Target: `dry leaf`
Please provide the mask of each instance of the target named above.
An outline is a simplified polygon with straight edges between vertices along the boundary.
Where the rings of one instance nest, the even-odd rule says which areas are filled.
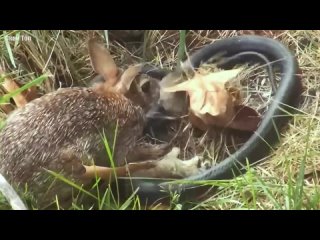
[[[192,79],[168,88],[163,91],[170,92],[186,91],[188,93],[190,102],[190,120],[197,128],[204,130],[213,125],[221,127],[227,127],[240,130],[249,131],[254,131],[257,127],[260,121],[260,117],[256,111],[248,107],[240,105],[241,102],[240,91],[234,87],[226,88],[226,83],[233,79],[244,69],[239,68],[237,69],[229,70],[211,73],[204,75],[197,73],[195,75]]]
[[[164,91],[165,89],[181,83],[185,80],[184,79],[182,71],[178,70],[172,72],[167,75],[161,80],[159,84],[160,86],[160,97],[159,101],[161,105],[165,110],[167,112],[171,115],[173,116],[182,115],[186,115],[188,111],[188,101],[187,96],[185,92],[168,92]]]
[[[234,117],[229,127],[235,129],[245,131],[254,131],[257,129],[259,124],[261,120],[260,115],[253,109],[247,106],[243,105],[236,105],[234,106],[235,112]]]

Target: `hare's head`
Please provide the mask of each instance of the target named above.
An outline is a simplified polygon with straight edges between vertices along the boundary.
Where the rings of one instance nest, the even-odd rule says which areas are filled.
[[[144,75],[142,71],[144,64],[139,64],[128,67],[126,70],[120,70],[115,63],[110,53],[103,44],[94,39],[90,39],[88,43],[89,54],[92,66],[94,71],[99,74],[94,80],[95,86],[98,90],[116,92],[122,94],[136,104],[142,107],[145,112],[151,108],[153,103],[157,101],[159,97],[159,85],[156,79]]]

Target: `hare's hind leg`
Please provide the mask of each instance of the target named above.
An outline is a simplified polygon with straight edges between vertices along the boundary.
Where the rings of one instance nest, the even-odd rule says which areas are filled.
[[[156,163],[153,161],[147,161],[140,163],[130,163],[124,166],[112,168],[110,167],[99,166],[93,165],[89,165],[90,160],[79,157],[73,150],[69,149],[65,149],[61,151],[60,159],[60,163],[63,168],[63,171],[72,177],[78,179],[76,180],[83,184],[88,184],[94,180],[99,178],[103,180],[108,182],[112,182],[116,177],[124,177],[129,176],[129,172],[131,173],[140,170],[152,168],[156,166]]]
[[[156,166],[156,161],[147,161],[140,163],[132,163],[121,167],[111,168],[107,167],[90,165],[89,159],[81,156],[82,155],[72,149],[67,148],[61,150],[59,158],[51,163],[48,167],[51,171],[57,172],[61,172],[64,174],[61,174],[68,182],[63,181],[60,177],[52,179],[54,181],[44,188],[36,196],[41,196],[37,203],[41,207],[55,206],[57,202],[61,208],[69,208],[75,199],[77,201],[78,197],[82,198],[81,202],[91,201],[91,197],[82,196],[80,188],[90,192],[94,189],[91,187],[99,183],[99,188],[107,186],[117,177],[128,177],[134,172],[152,168]],[[99,179],[102,180],[101,183],[96,181]],[[78,186],[75,189],[74,185]],[[92,194],[96,194],[93,191]]]
[[[84,165],[86,172],[82,175],[82,179],[86,181],[91,180],[96,178],[100,178],[105,181],[109,183],[110,183],[117,177],[127,177],[131,174],[137,171],[147,170],[148,169],[156,167],[157,163],[158,162],[154,161],[150,160],[151,161],[147,161],[136,163],[130,163],[124,166],[112,168],[107,167],[95,166],[86,166]]]

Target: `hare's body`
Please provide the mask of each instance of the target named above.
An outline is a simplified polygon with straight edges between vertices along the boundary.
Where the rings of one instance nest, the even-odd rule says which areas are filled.
[[[142,136],[145,123],[145,113],[151,106],[155,97],[149,87],[150,82],[146,79],[140,79],[141,65],[132,66],[122,72],[115,64],[108,50],[94,40],[89,40],[89,54],[94,70],[103,77],[104,81],[100,81],[90,88],[66,88],[50,93],[21,106],[7,118],[5,127],[0,131],[0,171],[13,185],[27,188],[36,198],[40,207],[45,206],[53,201],[57,196],[60,201],[69,203],[73,190],[72,186],[59,179],[52,182],[53,178],[52,172],[57,173],[79,185],[91,183],[98,176],[107,181],[115,174],[109,167],[112,161],[122,175],[126,175],[127,167],[119,167],[129,163],[159,158],[169,152],[170,148],[168,144],[153,146],[146,143],[138,144],[138,140]],[[145,162],[145,164],[130,164],[129,169],[153,167],[151,163]],[[113,153],[110,160],[107,148],[107,144]]]
[[[115,165],[119,166],[125,164],[125,158],[130,149],[136,145],[137,138],[142,135],[144,119],[143,110],[121,95],[113,92],[108,92],[102,95],[90,89],[72,88],[68,89],[62,89],[44,96],[29,103],[24,107],[13,113],[8,119],[6,125],[0,133],[0,172],[12,182],[31,185],[43,186],[43,177],[46,173],[43,168],[57,172],[66,171],[77,175],[86,171],[82,165],[90,165],[95,164],[101,166],[111,166],[103,139],[103,135],[107,138],[110,148],[112,149],[116,128],[118,129],[114,156]],[[71,163],[66,169],[67,161]]]

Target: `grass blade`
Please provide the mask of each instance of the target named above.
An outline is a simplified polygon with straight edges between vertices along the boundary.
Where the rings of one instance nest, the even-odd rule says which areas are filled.
[[[50,170],[46,170],[56,178],[63,181],[64,182],[69,185],[86,194],[94,198],[95,199],[97,199],[97,197],[92,194],[84,189],[80,186],[69,180],[63,176]]]
[[[304,183],[305,165],[306,160],[309,148],[310,137],[311,129],[312,124],[311,124],[313,119],[312,118],[309,122],[308,130],[306,136],[306,144],[303,158],[302,159],[301,164],[298,175],[294,197],[295,206],[293,207],[296,209],[301,209],[302,205],[302,199]]]
[[[186,30],[180,30],[179,41],[178,58],[178,60],[179,66],[183,60],[184,56],[185,58],[186,40],[185,42],[186,38]]]

